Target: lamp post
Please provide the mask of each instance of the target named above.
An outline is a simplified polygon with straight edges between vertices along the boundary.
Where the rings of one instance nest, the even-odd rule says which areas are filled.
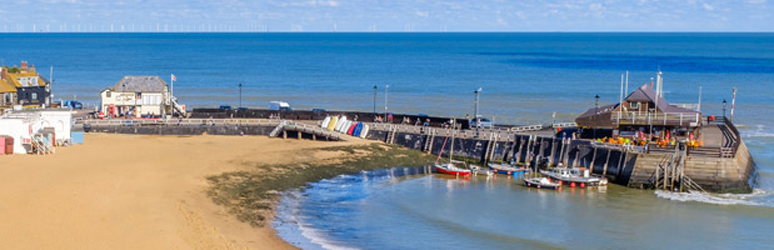
[[[373,88],[373,111],[375,117],[376,115],[376,105],[377,89],[378,89],[376,85],[374,85]]]
[[[724,99],[722,103],[723,105],[723,117],[725,120],[727,105],[727,101]]]
[[[122,107],[120,108],[121,110],[121,117],[122,115],[124,119],[126,118],[125,114],[126,110],[125,111],[126,107],[125,101],[126,101],[125,87],[125,83],[122,83],[122,95],[121,93]]]
[[[474,91],[475,97],[475,107],[474,114],[475,126],[476,130],[475,132],[475,136],[478,137],[479,133],[480,124],[479,109],[479,98],[480,94],[483,89],[480,87]]]
[[[237,108],[241,108],[242,106],[242,91],[243,83],[239,83],[238,85],[239,91],[239,107]]]

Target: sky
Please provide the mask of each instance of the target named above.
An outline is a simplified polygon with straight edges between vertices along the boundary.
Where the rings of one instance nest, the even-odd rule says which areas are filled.
[[[561,32],[606,31],[627,31],[766,32],[774,32],[774,0],[742,0],[730,1],[702,0],[617,0],[595,1],[579,0],[531,1],[487,0],[459,1],[422,0],[171,0],[11,0],[0,3],[0,32],[191,32],[224,32],[233,31],[268,32],[510,32],[528,31]]]

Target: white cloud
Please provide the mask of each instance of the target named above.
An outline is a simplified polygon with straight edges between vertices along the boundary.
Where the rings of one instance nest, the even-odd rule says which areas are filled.
[[[709,11],[713,11],[714,9],[715,8],[711,5],[706,3],[702,3],[702,6],[705,10]]]
[[[429,12],[427,11],[416,11],[416,15],[420,17],[427,17],[429,16]]]
[[[766,4],[767,2],[767,0],[747,0],[747,3],[752,4]]]

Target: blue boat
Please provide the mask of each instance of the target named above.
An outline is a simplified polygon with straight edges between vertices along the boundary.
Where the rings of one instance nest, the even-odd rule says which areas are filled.
[[[522,167],[518,167],[508,164],[502,164],[488,163],[488,167],[496,173],[498,174],[507,175],[511,175],[515,176],[522,175],[529,171],[529,169]]]

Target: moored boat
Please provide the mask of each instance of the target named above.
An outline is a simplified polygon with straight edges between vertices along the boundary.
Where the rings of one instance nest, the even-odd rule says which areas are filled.
[[[467,169],[461,168],[455,165],[455,163],[446,163],[444,164],[435,164],[434,166],[437,173],[447,174],[459,176],[468,176],[471,174],[471,170]]]
[[[551,182],[550,179],[543,177],[537,177],[535,178],[529,178],[524,180],[527,187],[532,187],[540,189],[553,189],[551,190],[559,189],[561,188],[561,184],[555,182]]]
[[[541,174],[566,185],[583,187],[592,186],[605,186],[608,182],[606,178],[599,176],[590,176],[589,169],[571,168],[555,168],[549,171],[541,170]]]
[[[501,164],[489,163],[488,166],[493,171],[498,174],[509,175],[520,175],[525,173],[529,171],[529,169],[523,167],[519,168],[509,164]]]

